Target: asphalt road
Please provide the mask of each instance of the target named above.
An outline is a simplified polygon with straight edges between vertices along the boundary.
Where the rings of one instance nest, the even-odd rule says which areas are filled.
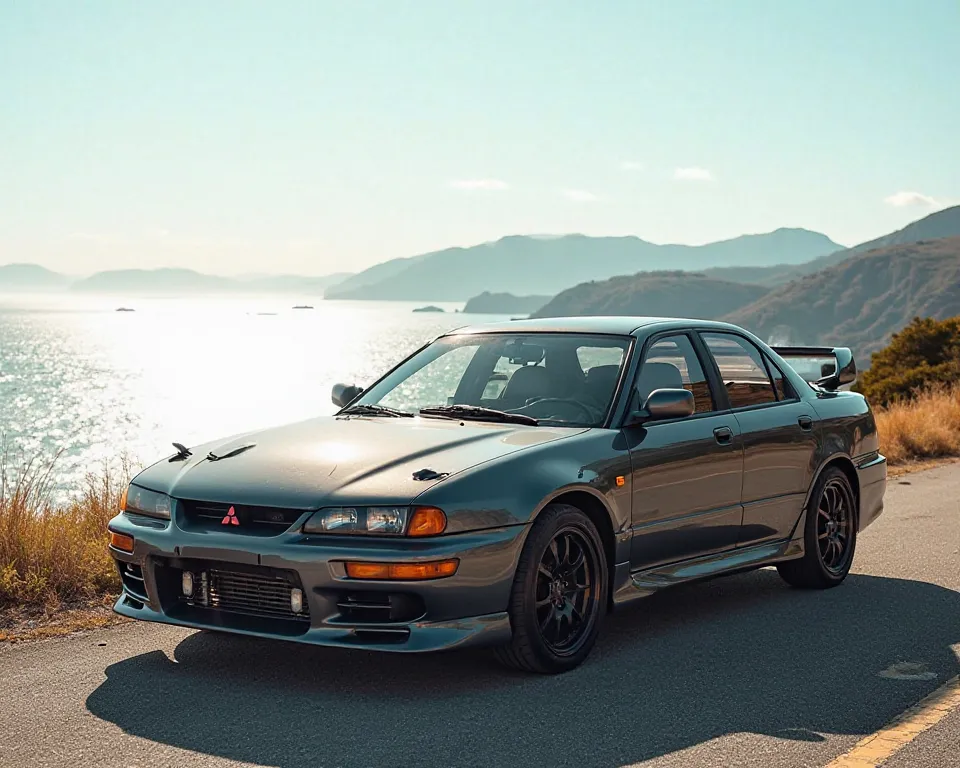
[[[860,539],[854,572],[840,588],[820,593],[789,590],[771,569],[664,592],[610,616],[592,658],[582,668],[561,677],[535,677],[504,671],[481,651],[410,657],[314,648],[138,624],[75,637],[0,649],[0,765],[7,766],[389,766],[523,765],[528,766],[823,766],[960,671],[960,464],[891,480],[886,513]],[[888,766],[918,768],[960,766],[960,711],[955,711],[892,757]],[[896,679],[880,674],[898,662],[914,662],[917,679]]]

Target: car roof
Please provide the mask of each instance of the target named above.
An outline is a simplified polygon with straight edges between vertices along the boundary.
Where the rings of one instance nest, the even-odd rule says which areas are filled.
[[[562,317],[535,319],[523,319],[461,327],[451,331],[447,335],[498,333],[578,333],[620,335],[633,335],[641,329],[646,331],[657,330],[680,329],[692,327],[741,330],[735,326],[722,322],[683,318],[635,316],[585,316],[583,317]]]

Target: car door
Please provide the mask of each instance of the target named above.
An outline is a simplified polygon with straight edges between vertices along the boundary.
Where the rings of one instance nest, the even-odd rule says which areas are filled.
[[[632,568],[636,570],[734,548],[738,540],[742,516],[740,501],[743,463],[743,452],[739,425],[731,412],[719,409],[691,335],[675,332],[649,340],[633,386],[631,410],[639,408],[653,389],[682,387],[694,393],[696,413],[684,418],[649,422],[624,428],[632,463],[633,512],[631,554]]]
[[[800,515],[807,491],[814,475],[818,443],[817,415],[810,405],[799,398],[774,362],[746,337],[727,332],[701,332],[701,337],[724,384],[728,403],[739,425],[743,443],[744,457],[743,485],[741,499],[744,511],[739,547],[790,537]]]

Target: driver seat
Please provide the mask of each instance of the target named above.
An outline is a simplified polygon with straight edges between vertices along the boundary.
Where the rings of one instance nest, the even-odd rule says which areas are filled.
[[[503,407],[510,408],[519,408],[525,405],[530,398],[541,398],[554,396],[553,378],[545,367],[537,365],[520,367],[514,372],[505,387],[501,396]]]

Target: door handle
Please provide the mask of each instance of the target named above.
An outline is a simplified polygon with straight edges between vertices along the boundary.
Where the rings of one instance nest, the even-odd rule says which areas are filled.
[[[812,417],[805,415],[798,417],[798,423],[802,430],[807,431],[812,430],[813,425],[813,421]]]
[[[721,445],[726,445],[730,444],[734,432],[728,427],[724,426],[713,429],[713,431],[717,443]]]

